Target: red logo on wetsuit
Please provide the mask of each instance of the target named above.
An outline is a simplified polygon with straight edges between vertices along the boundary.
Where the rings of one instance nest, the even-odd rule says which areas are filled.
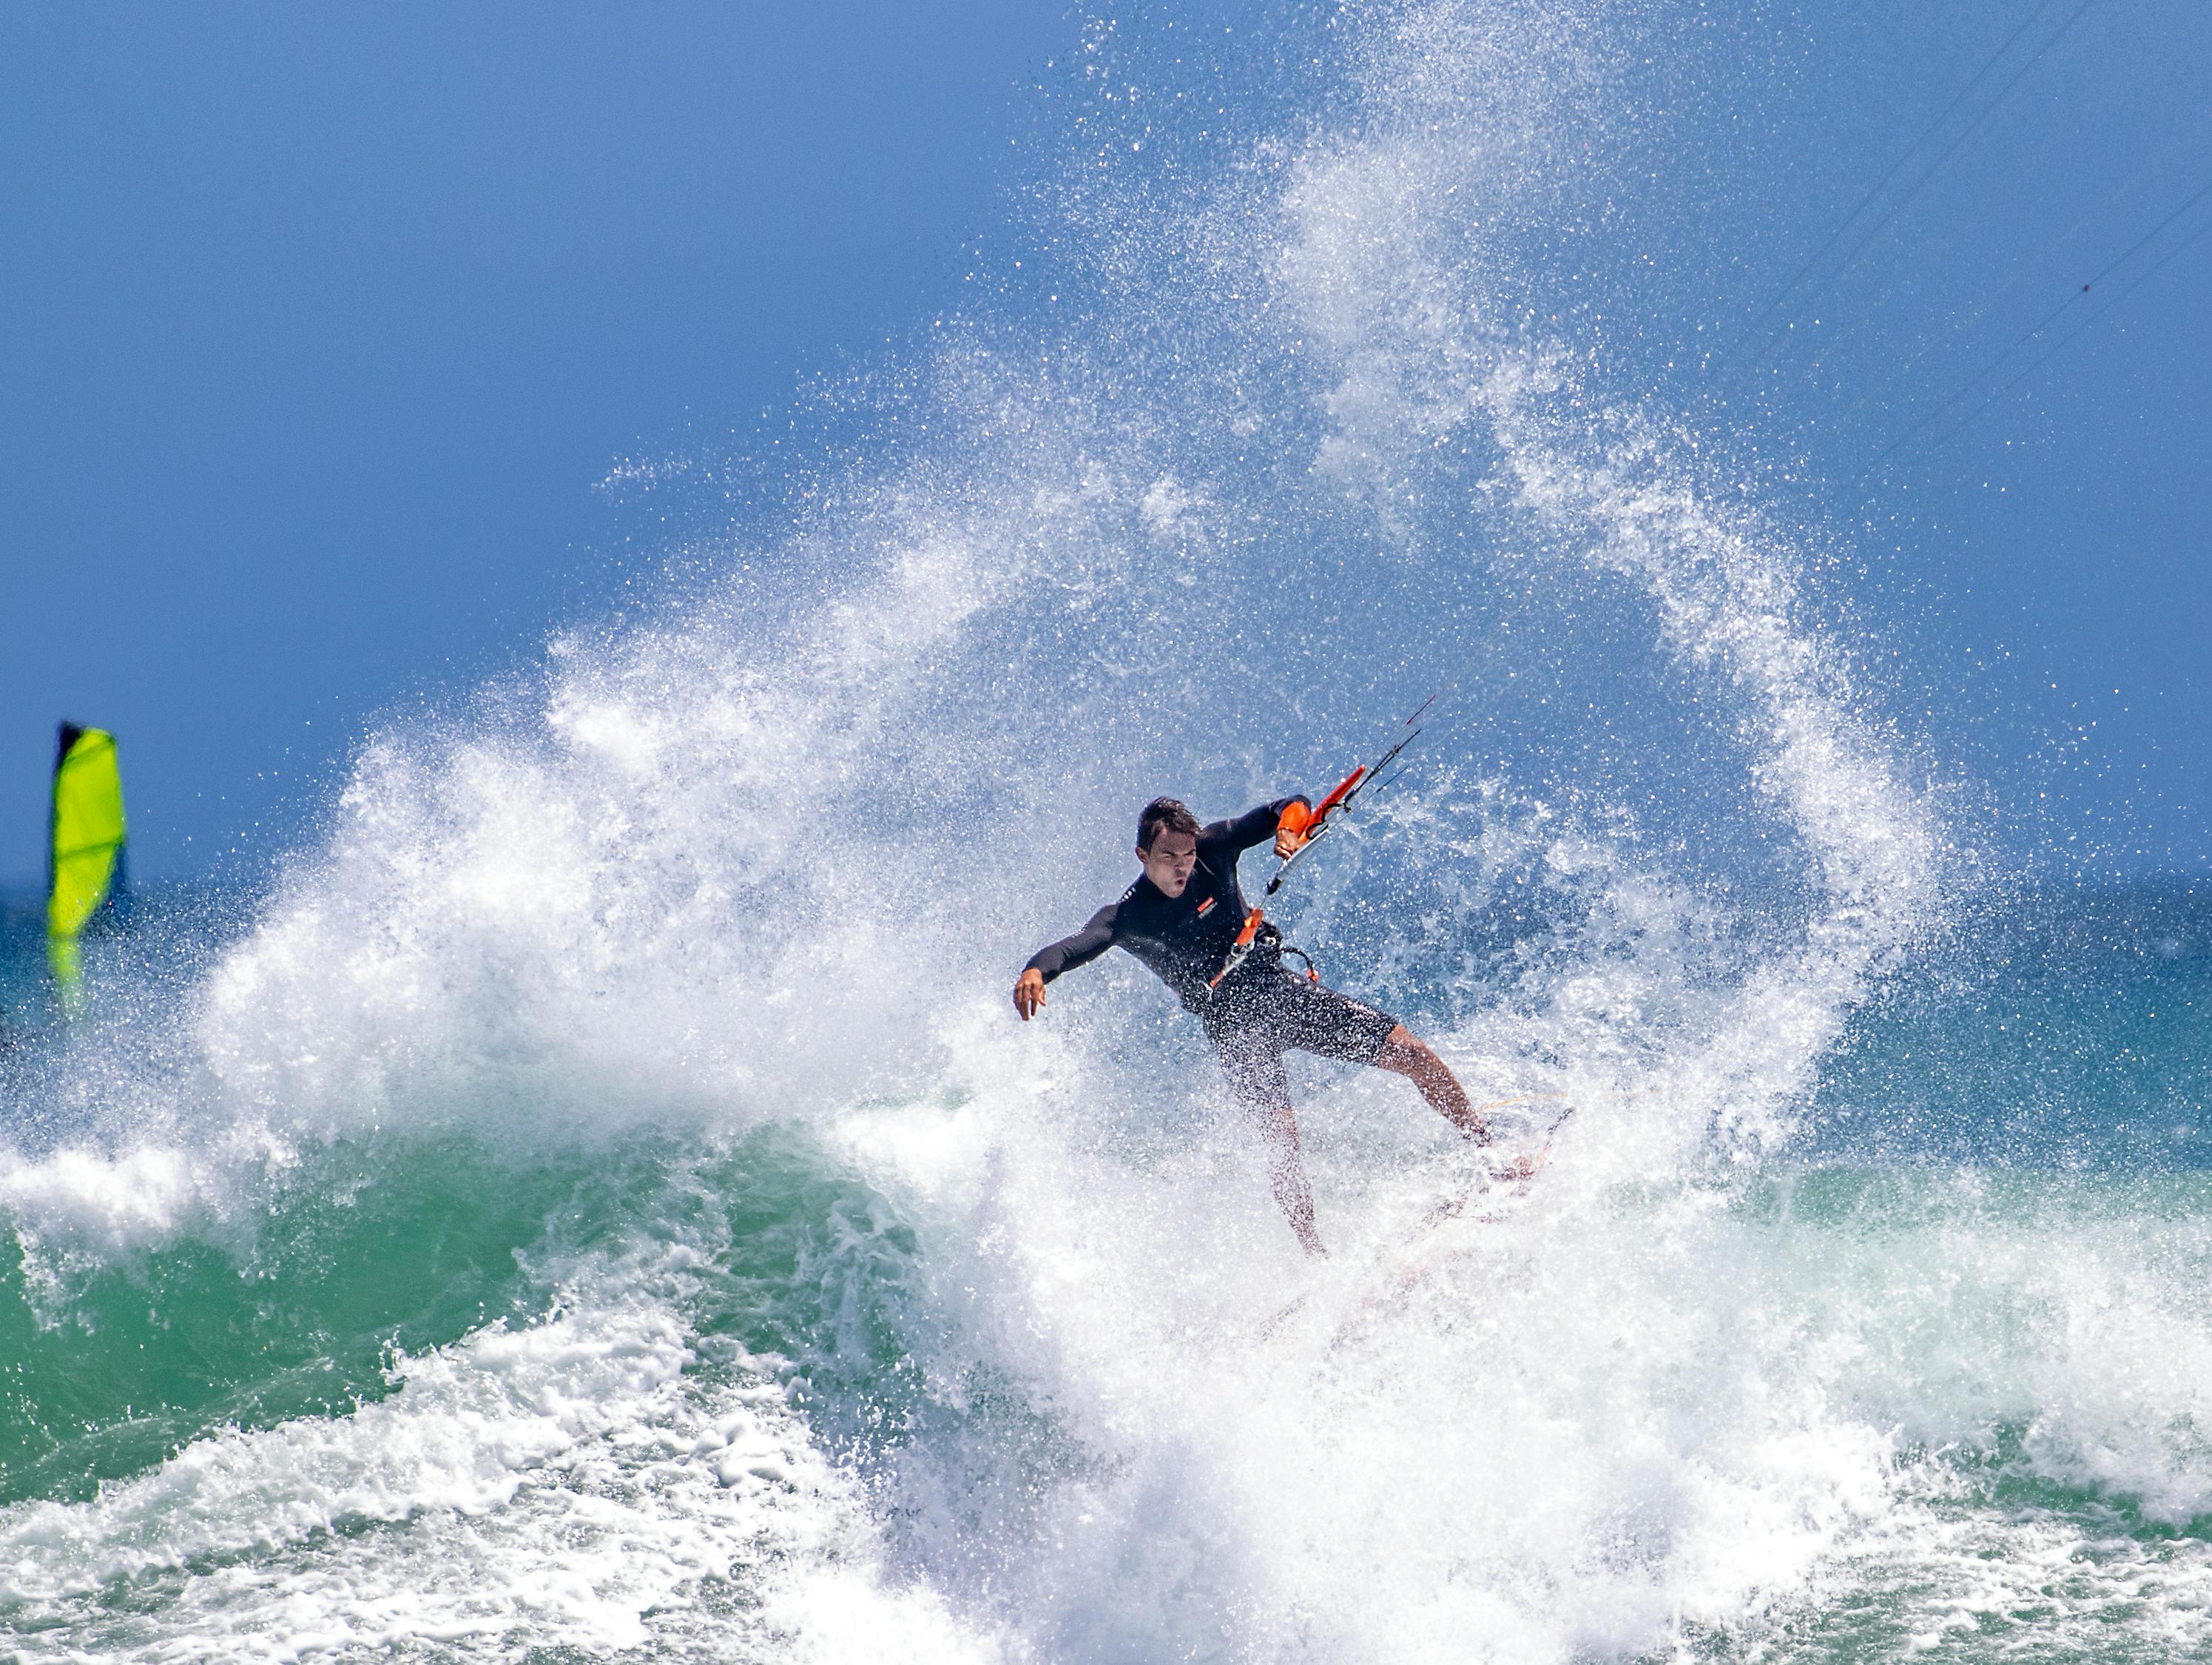
[[[1214,906],[1216,899],[1210,896],[1199,902],[1196,911],[1197,916],[1202,918]]]

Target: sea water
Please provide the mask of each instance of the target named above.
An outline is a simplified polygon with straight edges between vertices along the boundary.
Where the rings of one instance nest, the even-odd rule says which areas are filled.
[[[2199,1125],[2212,905],[2180,887],[2105,892],[2010,880],[1954,826],[1958,800],[1836,586],[1831,547],[1765,497],[1759,471],[1628,393],[1636,368],[1544,285],[1541,249],[1590,211],[1589,144],[1613,131],[1628,25],[1602,11],[1470,3],[1346,12],[1257,51],[1097,26],[1057,82],[1066,113],[1014,216],[1024,246],[891,362],[822,391],[775,442],[617,470],[678,533],[656,599],[562,628],[536,671],[369,736],[316,831],[246,893],[149,898],[132,930],[94,948],[91,1010],[64,1030],[40,992],[35,912],[7,913],[0,1375],[0,1625],[16,1658],[1091,1661],[2176,1659],[2212,1650],[2212,1192]],[[1293,1076],[1328,1259],[1302,1258],[1190,1019],[1121,956],[1068,978],[1028,1027],[1006,1000],[1020,961],[1126,884],[1135,806],[1169,790],[1214,814],[1328,780],[1439,687],[1412,772],[1303,867],[1278,912],[1328,978],[1426,1034],[1516,1141],[1574,1107],[1526,1198],[1431,1230],[1436,1205],[1479,1180],[1444,1125],[1398,1079],[1301,1059]]]

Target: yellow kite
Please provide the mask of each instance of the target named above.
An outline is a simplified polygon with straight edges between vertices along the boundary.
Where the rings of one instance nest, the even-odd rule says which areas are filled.
[[[82,975],[80,937],[98,912],[117,896],[123,884],[126,831],[115,740],[111,732],[61,723],[52,783],[48,868],[47,928],[50,966],[67,1002],[76,1003]]]

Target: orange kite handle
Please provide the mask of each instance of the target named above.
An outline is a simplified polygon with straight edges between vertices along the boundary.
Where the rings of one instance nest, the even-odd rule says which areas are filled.
[[[1310,827],[1322,822],[1346,799],[1369,773],[1368,766],[1363,765],[1357,767],[1334,789],[1311,812],[1307,824]]]

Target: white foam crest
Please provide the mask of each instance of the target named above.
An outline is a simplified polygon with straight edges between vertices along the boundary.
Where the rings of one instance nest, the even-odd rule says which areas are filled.
[[[2212,1240],[2188,1211],[2111,1185],[1815,1175],[1748,1192],[1615,1183],[1600,1150],[1571,1131],[1526,1203],[1501,1219],[1423,1231],[1421,1213],[1455,1178],[1433,1154],[1425,1113],[1402,1084],[1357,1076],[1300,1095],[1329,1264],[1303,1266],[1235,1124],[1142,1154],[1097,1125],[1123,1089],[1045,1051],[1006,1046],[980,1009],[963,1020],[971,1095],[956,1108],[857,1112],[843,1128],[854,1158],[922,1224],[923,1262],[957,1327],[915,1333],[938,1382],[1018,1381],[1066,1448],[1042,1467],[1017,1445],[916,1454],[896,1494],[902,1514],[959,1522],[916,1551],[933,1581],[975,1601],[1010,1590],[1003,1613],[1048,1656],[1148,1659],[1213,1645],[1235,1658],[1545,1660],[1644,1656],[1719,1631],[1790,1658],[1833,1631],[1836,1600],[1876,1639],[1949,1647],[1978,1612],[2009,1628],[2030,1608],[2085,1638],[2103,1613],[2129,1646],[2201,1632],[2212,1568],[2192,1537],[2160,1549],[2118,1511],[2185,1528],[2212,1508],[2202,1439],[2212,1335],[2196,1295],[2212,1270]],[[2075,1489],[2075,1503],[2002,1503],[1999,1485]],[[2170,1567],[2174,1611],[2128,1606]],[[1976,1555],[2017,1548],[2013,1563],[1976,1569]],[[2037,1578],[2075,1557],[2061,1590]]]
[[[141,1145],[111,1156],[79,1148],[66,1148],[42,1159],[27,1159],[11,1152],[0,1153],[0,1207],[4,1207],[32,1240],[33,1250],[47,1246],[85,1247],[95,1253],[121,1253],[166,1238],[209,1206],[208,1185],[200,1168],[172,1148]]]
[[[1818,1383],[1788,1365],[1796,1340],[1787,1311],[1702,1293],[1757,1286],[1707,1199],[1659,1197],[1625,1220],[1602,1186],[1563,1164],[1527,1213],[1443,1244],[1418,1235],[1419,1216],[1448,1174],[1388,1159],[1422,1145],[1425,1116],[1407,1092],[1364,1083],[1309,1095],[1309,1124],[1354,1113],[1370,1129],[1361,1150],[1316,1136],[1310,1154],[1333,1264],[1309,1273],[1272,1211],[1255,1157],[1234,1129],[1133,1175],[1123,1154],[1087,1141],[1073,1115],[1031,1115],[1035,1070],[943,1115],[871,1113],[853,1125],[854,1149],[933,1223],[927,1257],[964,1321],[959,1345],[1023,1381],[1079,1452],[1048,1480],[1014,1467],[987,1482],[1028,1504],[922,1552],[940,1580],[985,1551],[995,1583],[1019,1590],[1026,1631],[1052,1657],[1162,1658],[1212,1645],[1231,1657],[1346,1661],[1447,1657],[1528,1661],[1641,1651],[1685,1623],[1737,1624],[1798,1587],[1837,1546],[1889,1507],[1887,1431],[1830,1414]],[[914,1480],[917,1497],[983,1483],[971,1473]],[[1434,1261],[1409,1290],[1396,1279],[1415,1260]],[[941,1378],[961,1375],[958,1355],[935,1361]],[[1048,1093],[1072,1110],[1097,1094]],[[997,1082],[987,1045],[978,1074]]]
[[[0,1599],[20,1659],[289,1660],[386,1654],[512,1657],[519,1650],[702,1650],[723,1659],[983,1661],[1000,1656],[997,1642],[957,1623],[936,1597],[888,1582],[854,1482],[823,1458],[772,1380],[740,1369],[711,1388],[684,1373],[694,1355],[673,1291],[604,1271],[572,1285],[566,1309],[527,1329],[496,1326],[438,1352],[393,1361],[404,1388],[348,1415],[199,1439],[147,1477],[109,1485],[89,1504],[24,1503],[0,1512]],[[107,1598],[120,1587],[138,1595],[118,1607]]]
[[[1984,1445],[2000,1429],[2018,1441],[2014,1462],[2051,1482],[2130,1502],[2145,1518],[2177,1529],[2212,1512],[2212,1457],[2197,1430],[2212,1422],[2212,1333],[2199,1294],[2212,1270],[2212,1232],[2194,1212],[2200,1186],[2194,1180],[1966,1174],[1906,1174],[1865,1180],[1838,1198],[1814,1176],[1785,1188],[1783,1224],[1768,1247],[1778,1300],[1796,1307],[1830,1353],[1831,1381],[1839,1404],[1929,1449]]]
[[[1938,1469],[1909,1471],[1903,1479],[1921,1506],[1899,1509],[1822,1571],[1801,1600],[1780,1606],[1753,1638],[1763,1656],[1784,1662],[1854,1656],[1931,1662],[2077,1658],[2109,1662],[2159,1662],[2199,1657],[2212,1641],[2212,1547],[2192,1537],[2148,1543],[2114,1521],[2106,1530],[2057,1512],[2031,1508],[1996,1511],[1962,1500],[1955,1478]]]

